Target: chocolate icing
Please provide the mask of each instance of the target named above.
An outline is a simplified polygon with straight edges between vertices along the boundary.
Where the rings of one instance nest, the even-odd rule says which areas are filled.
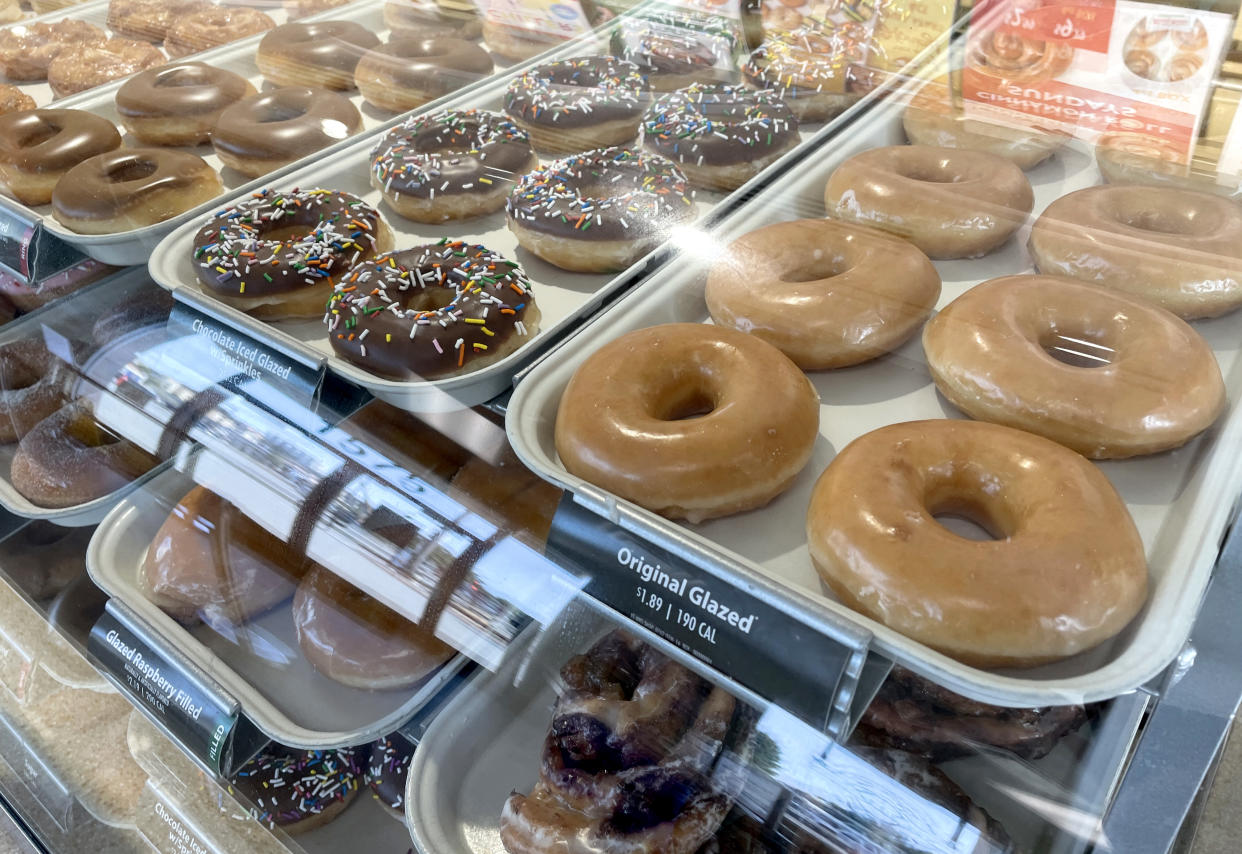
[[[747,84],[758,89],[773,89],[781,98],[805,98],[821,93],[843,93],[865,90],[872,81],[863,64],[866,58],[869,35],[846,24],[829,32],[805,26],[770,38],[752,53],[740,70]]]
[[[65,215],[76,220],[105,220],[150,203],[152,194],[173,192],[191,187],[207,174],[214,176],[214,171],[201,157],[178,150],[150,148],[119,149],[90,158],[72,169],[56,184],[52,202],[58,215]]]
[[[394,811],[403,811],[407,776],[416,747],[399,734],[394,734],[372,743],[366,769],[366,780],[374,795],[383,804]]]
[[[611,57],[588,57],[547,63],[528,71],[510,83],[505,98],[505,110],[514,118],[532,125],[554,128],[580,128],[633,118],[637,121],[649,101],[647,82],[635,64]]]
[[[108,120],[81,110],[59,109],[39,109],[0,116],[0,162],[9,163],[22,172],[53,172],[66,170],[93,156],[119,148],[122,141],[117,128]]]
[[[608,148],[567,157],[522,177],[508,199],[506,209],[510,219],[525,227],[555,236],[588,241],[639,239],[666,232],[674,226],[694,217],[693,193],[681,172],[668,160],[659,156],[621,148]]]
[[[643,142],[646,147],[674,161],[703,165],[726,165],[750,162],[786,148],[798,135],[798,122],[790,108],[770,91],[756,91],[725,84],[696,84],[658,98],[646,114],[643,125]]]
[[[528,280],[519,265],[479,246],[448,240],[383,255],[354,269],[338,283],[325,317],[333,350],[344,359],[386,377],[431,379],[454,373],[516,336],[528,334],[522,320],[533,301]]]
[[[721,23],[724,19],[679,9],[650,12],[638,17],[623,19],[614,31],[611,41],[611,51],[621,58],[636,65],[647,76],[663,75],[675,76],[697,74],[700,80],[736,78],[732,57],[737,39],[732,28]]]
[[[437,36],[433,37],[397,38],[367,53],[359,64],[358,74],[373,77],[394,88],[413,89],[438,96],[454,91],[491,74],[494,66],[490,55],[476,44],[456,38]]]
[[[131,118],[157,118],[167,116],[202,116],[220,112],[246,95],[249,85],[245,78],[232,72],[199,62],[180,62],[143,72],[127,80],[116,92],[116,107],[120,115]]]
[[[346,21],[324,21],[309,23],[286,23],[268,32],[259,43],[258,51],[272,57],[278,57],[326,71],[331,70],[352,73],[364,53],[380,44],[379,38],[356,22]]]
[[[212,142],[217,149],[243,159],[291,161],[344,139],[361,129],[361,114],[347,97],[317,87],[283,87],[243,99],[223,111],[212,135]]]
[[[318,814],[340,801],[353,796],[359,789],[354,748],[318,751],[304,751],[273,744],[241,767],[232,784],[257,807],[256,819],[265,824],[289,825]]]
[[[530,167],[534,156],[527,133],[496,113],[471,110],[463,111],[449,110],[431,115],[416,116],[388,133],[372,152],[371,165],[373,178],[388,192],[420,198],[433,199],[438,195],[448,195],[491,192]]]

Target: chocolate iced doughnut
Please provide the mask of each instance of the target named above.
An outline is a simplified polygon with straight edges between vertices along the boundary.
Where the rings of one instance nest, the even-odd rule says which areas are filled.
[[[37,22],[0,30],[0,73],[10,81],[21,82],[42,80],[46,78],[49,66],[54,58],[64,50],[100,44],[106,41],[107,37],[103,30],[85,21],[73,19],[67,19],[54,23]]]
[[[125,82],[116,92],[116,107],[124,126],[144,144],[174,146],[203,144],[209,140],[211,131],[225,108],[248,96],[255,94],[255,89],[246,79],[230,71],[198,62],[180,62],[140,73]]]
[[[324,89],[296,86],[271,90],[241,100],[223,111],[211,135],[212,146],[225,164],[250,177],[257,177],[349,137],[362,129],[362,118],[356,107],[344,96]]]
[[[305,832],[326,824],[338,816],[359,792],[360,783],[355,765],[355,750],[351,748],[317,751],[304,751],[273,744],[243,765],[234,778],[233,784],[252,805],[251,815],[264,825],[278,825],[290,834]]]
[[[176,150],[147,148],[118,150],[93,157],[72,168],[56,186],[52,198],[53,212],[58,222],[75,232],[87,234],[107,234],[139,228],[167,220],[219,196],[224,191],[219,176],[201,157]]]
[[[526,276],[519,265],[477,245],[447,240],[381,256],[358,266],[340,280],[325,316],[331,344],[337,355],[376,374],[403,379],[434,379],[471,371],[500,360],[529,340],[538,329],[539,313]]]
[[[372,743],[366,767],[366,781],[374,797],[385,810],[396,819],[404,821],[404,797],[408,772],[416,747],[397,732],[387,737]]]
[[[89,158],[119,148],[122,142],[120,133],[110,121],[82,110],[38,109],[0,116],[0,184],[4,191],[27,205],[41,205],[50,202],[54,186],[68,170]]]
[[[696,217],[693,193],[681,172],[665,158],[622,148],[609,148],[568,157],[523,176],[510,194],[506,207],[509,227],[525,250],[563,269],[584,272],[620,271],[665,240],[673,228]]]
[[[644,148],[676,162],[693,186],[726,191],[735,189],[799,144],[798,121],[789,107],[768,90],[756,91],[732,84],[695,84],[658,98],[648,111],[642,126]]]
[[[501,209],[516,177],[539,166],[526,133],[499,114],[473,110],[450,110],[430,115],[416,116],[390,131],[373,150],[371,158],[371,183],[400,215],[416,221],[434,223],[480,215]]]
[[[518,125],[529,132],[536,148],[554,153],[571,153],[626,143],[635,138],[642,115],[649,101],[647,82],[635,64],[611,57],[588,57],[547,63],[530,70],[511,82],[505,96],[505,110]]]
[[[657,91],[672,91],[692,84],[725,83],[734,81],[737,77],[733,56],[737,41],[733,29],[724,23],[725,19],[680,8],[674,9],[646,11],[640,16],[622,18],[611,39],[611,52],[624,60],[635,64]]]
[[[280,86],[310,85],[339,90],[354,89],[354,70],[364,53],[380,44],[379,38],[358,23],[350,21],[324,21],[311,23],[287,23],[268,32],[259,43],[255,59],[259,69],[266,79]]]
[[[200,284],[218,299],[259,317],[321,317],[336,279],[352,268],[391,248],[392,234],[377,211],[355,196],[326,189],[292,190],[284,193],[266,189],[215,215],[195,236],[193,257]]]
[[[439,36],[395,38],[386,44],[368,52],[357,65],[353,80],[366,101],[381,109],[399,112],[409,110],[461,88],[491,74],[494,66],[490,55],[477,45],[461,39]]]

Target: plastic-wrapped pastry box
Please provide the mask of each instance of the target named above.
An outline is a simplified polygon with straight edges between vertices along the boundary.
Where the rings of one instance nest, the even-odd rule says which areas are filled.
[[[357,135],[342,140],[260,178],[252,179],[224,166],[210,145],[179,149],[199,155],[220,174],[225,193],[211,201],[160,223],[142,228],[102,235],[79,234],[61,225],[52,214],[51,205],[29,207],[11,199],[0,197],[0,204],[31,220],[40,220],[47,231],[98,260],[117,265],[144,264],[156,243],[181,223],[198,219],[218,206],[223,199],[264,186],[276,177],[305,162],[322,163],[350,144]],[[277,87],[265,81],[256,64],[255,58],[263,33],[184,58],[188,61],[199,61],[237,73],[251,82],[260,93]],[[358,23],[385,41],[391,33],[383,20],[383,0],[363,0],[336,9],[299,19],[300,22],[347,21]],[[110,120],[123,132],[114,97],[124,81],[115,81],[57,101],[55,108],[83,110]],[[361,136],[393,123],[394,114],[366,104],[356,89],[340,93],[358,107],[362,117]],[[50,17],[82,17],[101,26],[107,11],[107,1],[87,4],[88,13],[70,9]],[[287,20],[283,8],[279,6],[263,9],[279,25]],[[123,133],[123,146],[129,148],[145,146],[128,133]],[[494,55],[497,72],[503,74],[508,61]],[[47,106],[44,99],[36,98],[41,106]]]
[[[760,578],[781,582],[784,596],[808,602],[825,614],[840,615],[873,633],[872,649],[938,683],[978,700],[1008,706],[1055,705],[1108,698],[1133,689],[1159,674],[1184,645],[1212,569],[1235,497],[1242,486],[1242,418],[1236,405],[1242,390],[1242,311],[1192,324],[1214,350],[1232,404],[1211,428],[1174,452],[1098,464],[1124,499],[1141,535],[1149,565],[1149,598],[1137,617],[1115,638],[1075,657],[1027,670],[985,670],[966,666],[849,609],[834,598],[818,576],[808,553],[804,522],[813,485],[835,455],[852,440],[881,426],[910,420],[965,417],[935,391],[917,334],[893,353],[858,366],[809,374],[821,400],[820,433],[811,460],[789,489],[764,508],[696,525],[673,522],[618,498],[566,471],[554,447],[554,425],[561,396],[574,370],[598,347],[632,330],[672,322],[703,322],[709,318],[703,296],[707,270],[729,242],[764,225],[796,219],[825,217],[824,184],[837,165],[858,152],[906,142],[902,126],[903,103],[918,86],[915,81],[836,136],[806,161],[805,167],[779,178],[712,232],[687,235],[681,254],[520,379],[506,421],[512,444],[527,465],[570,492],[591,510],[741,585]],[[973,286],[992,277],[1033,271],[1026,245],[1032,222],[1052,201],[1071,191],[1103,183],[1089,149],[1073,142],[1027,173],[1036,197],[1032,216],[1002,248],[980,259],[934,262],[943,283],[939,309]]]

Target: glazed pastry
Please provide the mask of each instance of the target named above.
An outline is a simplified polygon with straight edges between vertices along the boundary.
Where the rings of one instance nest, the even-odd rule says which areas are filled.
[[[354,87],[354,71],[363,55],[380,44],[378,37],[358,23],[349,21],[325,21],[313,23],[287,23],[268,32],[259,43],[255,59],[257,66],[266,79],[279,86],[314,86],[344,91]]]
[[[324,676],[351,687],[373,690],[391,690],[409,688],[423,681],[451,658],[455,651],[426,630],[411,622],[379,601],[323,567],[314,566],[299,585],[293,600],[293,617],[301,649],[309,662]]]
[[[356,107],[343,95],[323,89],[296,86],[269,90],[243,99],[224,109],[211,133],[212,146],[224,164],[250,177],[258,177],[317,151],[342,141],[361,130],[362,118]]]
[[[251,813],[256,820],[269,827],[278,826],[291,835],[299,834],[324,826],[336,818],[352,801],[360,789],[354,749],[307,751],[284,747],[274,743],[242,766],[233,778],[233,786],[252,804]]]
[[[894,424],[865,434],[841,450],[816,483],[807,516],[807,534],[812,560],[822,579],[845,604],[890,629],[974,667],[1029,667],[1063,659],[1096,646],[1121,632],[1146,602],[1148,573],[1143,543],[1127,508],[1104,473],[1076,453],[1040,436],[985,422],[938,420]],[[957,535],[936,521],[936,513],[965,515],[996,538],[977,542]]]
[[[5,192],[27,205],[43,205],[51,201],[54,187],[68,170],[94,156],[115,150],[121,146],[121,136],[114,125],[106,119],[81,110],[37,109],[0,116],[0,182]]]
[[[310,565],[308,559],[290,555],[284,544],[219,496],[201,487],[195,487],[173,506],[169,516],[156,533],[140,569],[139,583],[148,598],[173,618],[188,625],[199,620],[222,629],[240,626],[277,604],[288,600]]]
[[[400,821],[405,821],[404,799],[409,768],[415,751],[415,746],[397,732],[371,744],[366,767],[366,781],[374,797],[387,813]]]
[[[47,75],[49,84],[57,98],[65,97],[141,71],[162,65],[168,60],[161,51],[145,42],[121,38],[114,38],[100,44],[62,52],[49,64]]]
[[[101,44],[108,39],[104,31],[84,21],[72,19],[68,19],[54,23],[39,22],[0,30],[0,74],[12,81],[22,82],[44,80],[47,76],[48,68],[54,58],[65,50],[79,50],[88,46]]]
[[[255,9],[244,7],[209,6],[203,10],[175,17],[168,27],[163,45],[170,57],[177,58],[199,52],[275,28],[275,22],[267,15]]]
[[[196,62],[179,62],[140,73],[124,83],[116,92],[116,108],[123,124],[139,141],[147,145],[181,146],[207,143],[224,109],[255,93],[254,87],[243,77],[227,70]]]
[[[323,189],[293,190],[286,192],[265,190],[215,215],[195,236],[193,258],[199,282],[207,292],[226,303],[260,317],[321,317],[336,281],[350,269],[392,248],[392,233],[375,209],[353,195]]]
[[[616,495],[664,516],[697,522],[763,506],[786,489],[808,462],[818,434],[819,406],[816,391],[804,374],[776,348],[758,338],[730,329],[695,323],[659,325],[625,334],[595,351],[574,373],[561,399],[555,426],[555,447],[567,471]]]
[[[502,208],[517,176],[536,168],[539,163],[530,145],[528,135],[507,119],[490,112],[449,110],[429,115],[415,116],[388,132],[371,153],[371,185],[383,192],[385,201],[403,217],[420,222],[434,223],[479,216]]]
[[[73,231],[85,234],[109,234],[132,230],[166,221],[213,199],[223,193],[223,187],[216,172],[201,157],[181,151],[150,148],[123,149],[89,158],[68,171],[54,189],[52,199],[53,214],[61,224]]]
[[[209,9],[212,4],[207,0],[111,0],[108,7],[107,26],[119,35],[155,42],[163,42],[170,27],[176,22],[190,15]]]
[[[47,350],[41,340],[32,338],[0,344],[0,443],[10,444],[18,441],[39,423],[62,408],[67,394],[66,383],[67,378],[64,364]]]
[[[402,112],[412,109],[489,76],[493,70],[493,61],[488,53],[469,41],[441,36],[394,38],[388,43],[367,52],[357,64],[353,81],[366,101],[383,110]]]
[[[867,35],[851,28],[828,31],[809,26],[771,36],[752,53],[741,69],[743,79],[750,88],[772,91],[791,108],[800,121],[811,122],[829,119],[856,103],[872,85],[864,64],[867,50]]]
[[[529,282],[520,266],[480,246],[446,240],[384,255],[358,265],[340,280],[329,304],[325,320],[334,352],[340,357],[375,374],[400,379],[437,379],[476,370],[505,358],[536,335],[540,314]]]
[[[32,110],[37,106],[35,100],[16,86],[11,84],[0,84],[0,116],[11,113]]]
[[[6,537],[3,544],[4,555],[0,559],[0,570],[32,599],[42,600],[56,595],[86,572],[85,553],[94,530],[90,527],[63,527],[49,521],[33,520]]]

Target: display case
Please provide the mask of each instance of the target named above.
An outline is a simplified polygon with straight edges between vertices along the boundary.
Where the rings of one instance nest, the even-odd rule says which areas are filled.
[[[0,332],[0,796],[0,832],[37,851],[334,852],[356,849],[427,854],[1194,851],[1193,835],[1242,693],[1242,542],[1233,526],[1241,487],[1242,123],[1236,117],[1236,10],[1113,0],[712,3],[90,0],[14,6],[0,49],[13,110],[0,114],[0,290],[14,306]]]

